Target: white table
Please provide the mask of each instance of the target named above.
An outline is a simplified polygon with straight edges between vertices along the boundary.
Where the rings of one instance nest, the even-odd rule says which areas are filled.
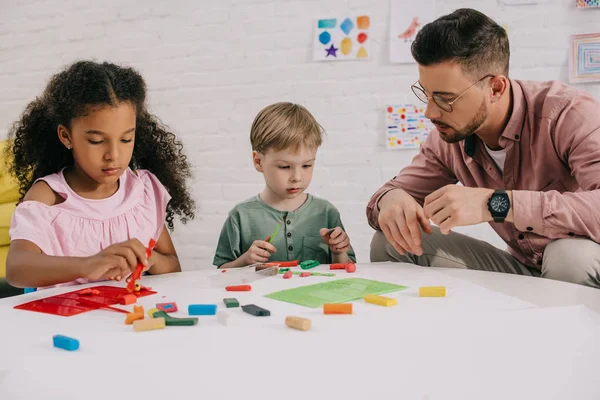
[[[225,328],[212,316],[201,317],[197,327],[168,327],[163,330],[138,333],[123,323],[124,314],[98,310],[67,318],[12,309],[13,305],[75,289],[58,288],[0,300],[0,399],[123,399],[127,398],[168,400],[182,398],[223,399],[373,399],[379,397],[394,399],[600,399],[600,386],[597,380],[600,344],[600,290],[535,278],[485,272],[415,267],[407,264],[359,264],[356,274],[338,272],[335,278],[320,277],[281,279],[281,275],[252,282],[252,292],[227,292],[223,289],[200,289],[216,271],[198,271],[144,278],[141,282],[159,293],[139,300],[146,310],[158,302],[176,301],[183,317],[190,303],[216,303],[221,311],[224,297],[237,297],[241,304],[253,303],[271,310],[271,317],[253,317],[236,308],[228,310],[238,318],[239,326]],[[407,285],[411,289],[386,295],[398,299],[398,306],[387,308],[355,301],[353,315],[324,316],[321,311],[268,299],[262,295],[281,289],[346,277],[361,277]],[[81,349],[72,353],[52,347],[52,335],[61,334],[80,339]],[[283,320],[290,314],[312,319],[313,329],[307,333],[286,328]],[[447,285],[447,298],[418,298],[418,286]],[[327,270],[324,265],[314,271]]]

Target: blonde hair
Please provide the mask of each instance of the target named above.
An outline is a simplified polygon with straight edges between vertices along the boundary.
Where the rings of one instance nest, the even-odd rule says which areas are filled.
[[[297,104],[286,102],[280,102],[268,106],[259,112],[252,125],[250,135],[251,144],[253,150],[263,153],[270,149],[277,151],[288,149],[298,150],[301,145],[313,148],[318,148],[322,143],[322,139],[323,129],[310,112],[304,107]]]

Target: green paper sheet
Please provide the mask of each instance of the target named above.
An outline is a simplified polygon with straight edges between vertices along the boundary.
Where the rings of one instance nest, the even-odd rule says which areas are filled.
[[[369,294],[376,294],[376,295],[408,289],[406,286],[359,278],[349,278],[299,287],[275,292],[266,295],[264,297],[314,308],[320,307],[324,304],[329,304],[340,303],[360,299]]]

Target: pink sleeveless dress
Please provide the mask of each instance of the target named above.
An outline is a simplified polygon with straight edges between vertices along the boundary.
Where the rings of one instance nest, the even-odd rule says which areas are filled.
[[[136,238],[146,246],[150,238],[157,240],[164,229],[167,204],[171,198],[166,189],[153,174],[145,170],[138,170],[134,173],[129,167],[119,178],[119,189],[107,199],[86,199],[76,194],[68,185],[62,171],[39,179],[44,181],[58,194],[66,200],[52,207],[37,201],[27,201],[20,204],[12,216],[10,231],[11,240],[22,239],[35,243],[46,255],[84,257],[94,255],[113,244]],[[55,286],[64,286],[89,282],[82,278],[72,282],[68,282]]]

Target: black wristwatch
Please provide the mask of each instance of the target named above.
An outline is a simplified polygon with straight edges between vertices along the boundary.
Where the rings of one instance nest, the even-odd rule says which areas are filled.
[[[488,201],[488,208],[493,218],[494,222],[504,222],[510,208],[510,200],[508,194],[503,190],[496,190],[492,195]]]

